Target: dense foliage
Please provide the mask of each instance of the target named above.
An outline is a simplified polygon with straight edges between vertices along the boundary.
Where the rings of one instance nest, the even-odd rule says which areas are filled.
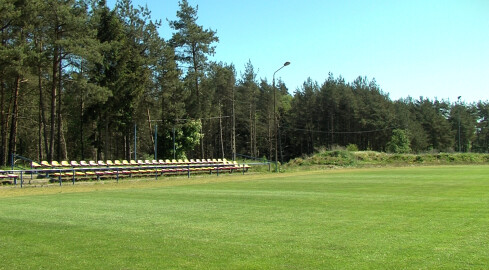
[[[379,89],[376,81],[361,77],[350,83],[331,75],[321,84],[308,79],[292,95],[281,80],[274,86],[264,79],[258,79],[250,61],[239,78],[233,65],[209,60],[216,50],[217,32],[197,24],[198,8],[190,6],[186,0],[181,1],[176,21],[168,21],[174,32],[170,40],[163,40],[158,31],[161,22],[152,20],[148,8],[133,6],[130,0],[119,0],[113,9],[107,7],[105,0],[0,0],[0,109],[0,164],[7,164],[12,153],[38,160],[126,159],[151,157],[157,148],[158,158],[186,157],[201,158],[234,158],[237,154],[274,159],[276,144],[280,161],[311,153],[321,147],[354,146],[361,150],[386,151],[395,129],[404,130],[413,152],[438,151],[487,152],[489,141],[489,102],[480,102],[476,104],[409,98],[393,101]],[[277,96],[276,112],[273,105],[274,90]]]

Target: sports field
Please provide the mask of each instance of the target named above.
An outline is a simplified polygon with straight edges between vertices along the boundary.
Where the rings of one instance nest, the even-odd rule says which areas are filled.
[[[346,169],[288,174],[237,175],[214,177],[177,178],[121,183],[92,184],[42,188],[0,188],[0,269],[290,269],[400,269],[480,269],[489,266],[489,166],[448,166],[440,167],[383,168],[375,169]]]

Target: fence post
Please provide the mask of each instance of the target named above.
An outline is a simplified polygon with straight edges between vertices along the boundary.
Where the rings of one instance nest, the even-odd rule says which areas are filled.
[[[58,170],[58,178],[60,186],[62,186],[61,171],[62,170]]]
[[[72,174],[73,172],[73,178],[72,181],[74,186],[75,182],[75,171],[74,168]]]

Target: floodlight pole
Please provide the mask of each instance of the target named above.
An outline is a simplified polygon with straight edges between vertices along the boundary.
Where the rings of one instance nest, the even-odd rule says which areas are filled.
[[[273,89],[273,101],[274,117],[275,137],[275,160],[276,172],[278,172],[278,157],[277,144],[278,138],[277,134],[278,130],[277,122],[276,107],[276,98],[275,79],[275,74],[280,70],[286,66],[290,65],[290,62],[287,61],[278,69],[273,73],[272,81]]]

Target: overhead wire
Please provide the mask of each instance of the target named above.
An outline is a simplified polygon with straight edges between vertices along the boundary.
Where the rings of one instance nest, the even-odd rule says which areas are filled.
[[[316,133],[329,134],[354,134],[371,133],[383,131],[390,130],[397,128],[398,127],[391,127],[380,129],[373,130],[359,131],[328,131],[309,129],[297,128],[291,127],[287,127],[281,126],[282,129],[285,129],[297,131],[304,131]]]

